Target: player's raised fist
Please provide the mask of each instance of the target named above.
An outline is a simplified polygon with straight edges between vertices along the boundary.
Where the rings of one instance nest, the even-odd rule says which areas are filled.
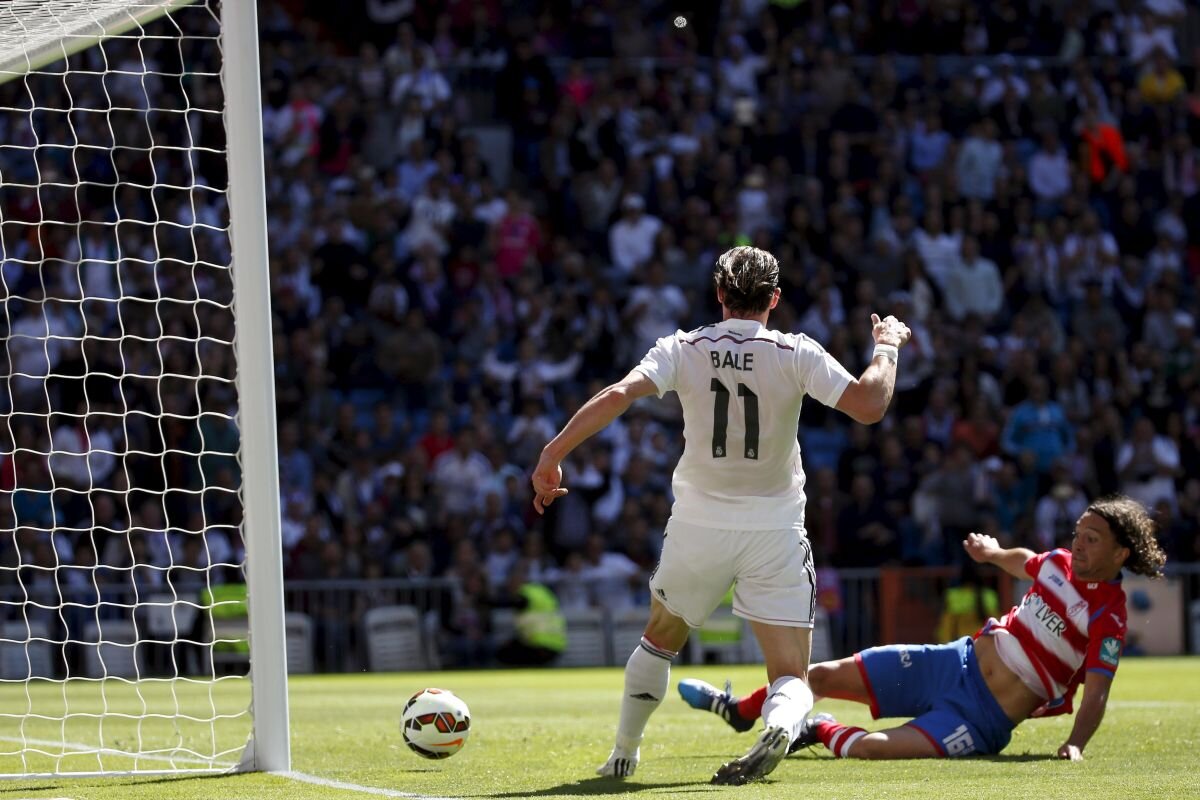
[[[981,563],[989,561],[992,555],[1000,550],[998,542],[994,537],[985,534],[969,533],[963,544],[969,556],[974,560]]]
[[[911,338],[911,332],[907,325],[891,315],[881,319],[878,314],[872,313],[871,318],[873,328],[872,333],[874,339],[877,344],[886,344],[901,347]]]

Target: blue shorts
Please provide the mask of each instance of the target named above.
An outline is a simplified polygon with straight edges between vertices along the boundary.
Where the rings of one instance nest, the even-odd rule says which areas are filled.
[[[954,642],[938,645],[895,645],[866,649],[855,657],[867,687],[874,717],[914,717],[907,724],[924,734],[943,756],[960,756],[998,753],[1009,743],[1014,725],[1004,712],[985,683],[977,662],[972,637],[965,637]]]

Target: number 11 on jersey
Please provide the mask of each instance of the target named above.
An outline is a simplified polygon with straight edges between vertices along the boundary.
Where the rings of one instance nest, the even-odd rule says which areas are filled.
[[[729,415],[730,392],[718,378],[712,378],[710,386],[715,395],[714,404],[714,427],[712,439],[712,454],[714,458],[724,458],[727,453],[727,431]],[[759,420],[758,397],[750,388],[740,382],[737,386],[737,395],[743,399],[745,421],[744,458],[757,460],[759,447]]]

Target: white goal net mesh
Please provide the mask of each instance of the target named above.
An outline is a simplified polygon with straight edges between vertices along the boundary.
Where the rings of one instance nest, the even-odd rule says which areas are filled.
[[[0,298],[5,332],[0,375],[0,773],[23,774],[210,770],[234,767],[250,733],[236,372],[218,1],[15,0],[0,5]]]

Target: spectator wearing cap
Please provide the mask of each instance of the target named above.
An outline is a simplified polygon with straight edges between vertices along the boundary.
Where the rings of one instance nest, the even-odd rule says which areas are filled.
[[[609,241],[610,257],[614,268],[621,278],[628,279],[654,255],[655,242],[663,223],[657,217],[645,213],[645,201],[639,194],[626,194],[621,203],[622,215],[618,221],[612,225],[609,231]]]

